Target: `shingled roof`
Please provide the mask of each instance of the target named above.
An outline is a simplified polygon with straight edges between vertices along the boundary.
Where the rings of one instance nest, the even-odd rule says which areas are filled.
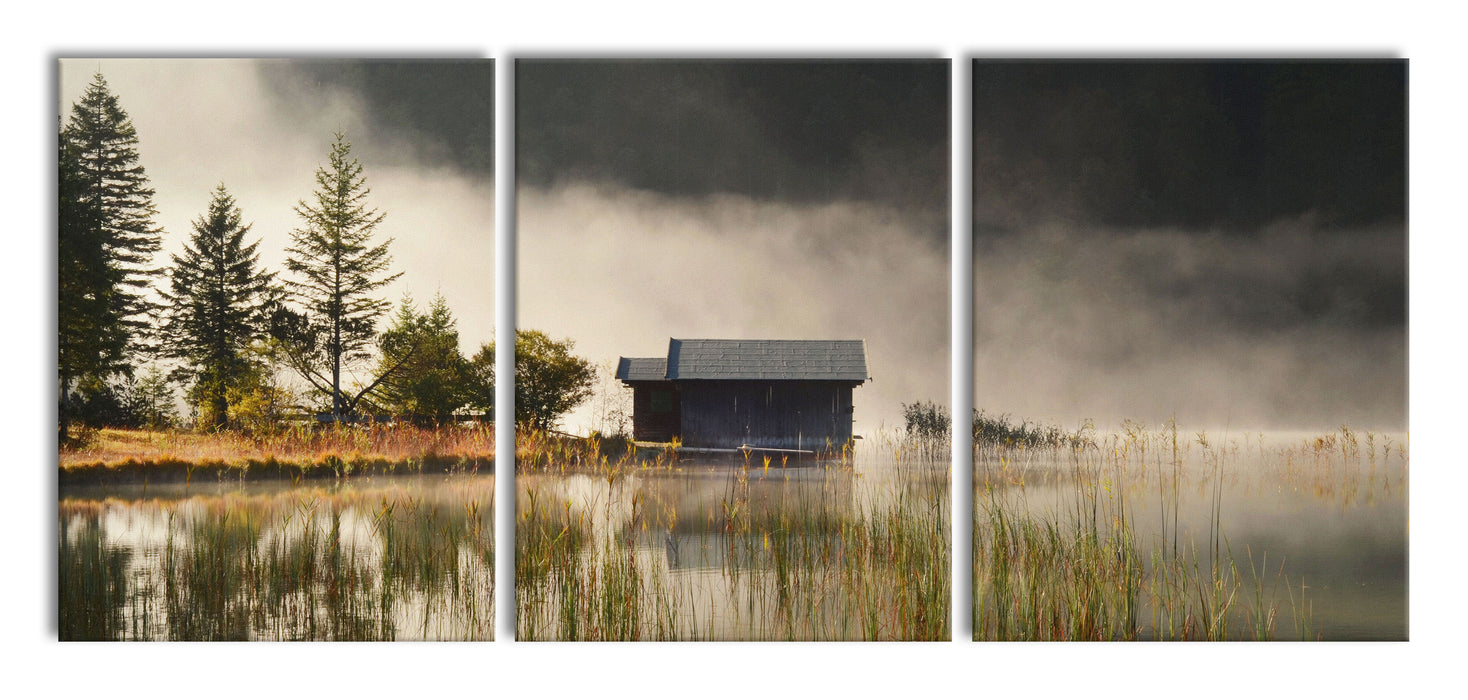
[[[657,381],[666,379],[666,371],[667,365],[666,358],[659,357],[641,358],[631,358],[621,357],[619,361],[615,376],[619,379],[625,381]]]
[[[718,379],[727,380],[823,380],[864,382],[868,378],[864,340],[766,340],[678,339],[670,339],[667,358],[620,358],[616,377],[625,381]]]

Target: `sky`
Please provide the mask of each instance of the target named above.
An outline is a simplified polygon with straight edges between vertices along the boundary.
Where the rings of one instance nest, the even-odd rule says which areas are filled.
[[[1294,62],[1117,62],[978,60],[973,65],[974,355],[975,407],[1072,427],[1089,418],[1102,428],[1130,419],[1153,425],[1174,417],[1183,427],[1222,429],[1405,429],[1407,425],[1407,341],[1406,62],[1400,61]]]
[[[293,207],[314,192],[316,170],[326,163],[335,131],[345,134],[372,190],[366,204],[387,215],[374,234],[379,242],[391,238],[392,269],[403,276],[378,293],[397,307],[406,292],[421,310],[440,292],[457,319],[461,348],[468,355],[492,340],[494,320],[493,69],[491,61],[310,61],[218,59],[64,59],[60,61],[59,109],[65,119],[99,71],[137,129],[139,158],[155,191],[156,221],[164,231],[155,266],[167,266],[192,232],[192,221],[205,214],[213,189],[222,182],[234,197],[251,229],[246,241],[260,240],[260,261],[267,270],[281,272],[291,231],[302,224]]]
[[[946,61],[521,61],[516,64],[517,325],[568,339],[603,372],[602,391],[619,391],[606,377],[619,356],[663,356],[670,338],[866,339],[870,382],[855,390],[855,432],[901,429],[901,404],[927,400],[947,405],[950,388],[950,211],[949,68]],[[582,433],[597,425],[593,404],[570,415],[563,427]]]

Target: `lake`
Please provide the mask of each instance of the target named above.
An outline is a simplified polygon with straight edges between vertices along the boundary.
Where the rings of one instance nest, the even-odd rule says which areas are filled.
[[[1088,447],[1032,450],[989,447],[976,456],[975,639],[1253,639],[1404,640],[1408,638],[1408,459],[1402,435],[1341,431],[1324,435],[1266,434],[1215,436],[1138,431],[1107,437]]]
[[[494,606],[493,476],[424,476],[363,477],[322,483],[277,481],[61,488],[58,512],[59,631],[61,640],[361,640],[426,639],[471,640],[492,638]]]
[[[951,585],[948,457],[882,442],[842,459],[809,460],[772,458],[686,459],[651,466],[623,463],[562,471],[556,464],[517,474],[517,637],[532,640],[781,640],[948,639]]]

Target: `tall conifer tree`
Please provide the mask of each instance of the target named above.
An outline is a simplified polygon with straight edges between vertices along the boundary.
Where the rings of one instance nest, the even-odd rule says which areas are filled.
[[[329,386],[310,368],[298,367],[304,377],[332,397],[332,415],[338,419],[351,412],[360,394],[350,400],[342,391],[341,380],[343,365],[368,358],[368,348],[376,333],[376,321],[391,305],[372,294],[402,275],[387,273],[391,258],[387,250],[392,238],[374,246],[371,236],[386,214],[367,208],[366,199],[370,193],[360,163],[351,154],[351,146],[340,132],[335,137],[327,165],[316,170],[317,188],[310,201],[301,200],[295,209],[305,225],[292,231],[292,244],[287,250],[286,268],[296,276],[288,284],[307,310],[313,335],[318,336],[329,375]]]
[[[106,374],[121,363],[123,347],[118,338],[102,331],[110,318],[109,291],[96,211],[84,196],[83,180],[76,147],[63,137],[59,139],[58,179],[58,352],[59,386],[58,404],[59,440],[65,443],[72,411],[69,395],[73,381],[83,376]]]
[[[181,255],[172,256],[171,289],[163,294],[169,303],[163,332],[168,341],[166,354],[185,361],[175,375],[191,383],[191,396],[202,409],[203,428],[222,428],[228,420],[229,390],[248,377],[253,368],[248,355],[249,344],[263,337],[263,307],[269,295],[273,275],[258,268],[258,240],[247,245],[244,238],[252,226],[242,223],[242,212],[222,183],[214,191],[206,213],[193,222],[193,232]]]
[[[61,133],[58,172],[58,250],[60,435],[65,440],[68,396],[73,383],[85,378],[100,381],[117,374],[132,374],[128,353],[143,349],[151,306],[143,296],[156,272],[150,265],[162,232],[154,220],[153,192],[139,159],[136,129],[101,74],[97,74],[80,101],[73,106],[69,121]]]

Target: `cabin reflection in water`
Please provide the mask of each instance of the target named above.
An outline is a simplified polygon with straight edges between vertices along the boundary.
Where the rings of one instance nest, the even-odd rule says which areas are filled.
[[[753,455],[745,469],[737,456],[734,469],[726,458],[681,459],[678,471],[651,471],[610,485],[605,478],[579,475],[549,477],[523,476],[519,479],[548,503],[570,502],[570,513],[591,525],[594,541],[607,536],[631,545],[640,555],[669,572],[719,572],[730,567],[742,570],[767,568],[766,542],[759,533],[787,530],[798,519],[801,539],[809,546],[827,542],[832,552],[840,551],[841,528],[859,517],[858,485],[866,487],[861,503],[881,504],[891,483],[883,476],[872,472],[860,480],[853,469],[830,466],[819,469],[785,469],[781,456],[772,456],[766,470],[763,457]],[[724,509],[728,504],[738,504],[738,526],[729,520]]]
[[[679,439],[684,446],[712,448],[748,447],[821,451],[840,448],[853,438],[853,389],[868,380],[864,340],[731,340],[670,338],[667,357],[620,358],[615,376],[634,391],[633,426],[634,440],[664,443]]]

